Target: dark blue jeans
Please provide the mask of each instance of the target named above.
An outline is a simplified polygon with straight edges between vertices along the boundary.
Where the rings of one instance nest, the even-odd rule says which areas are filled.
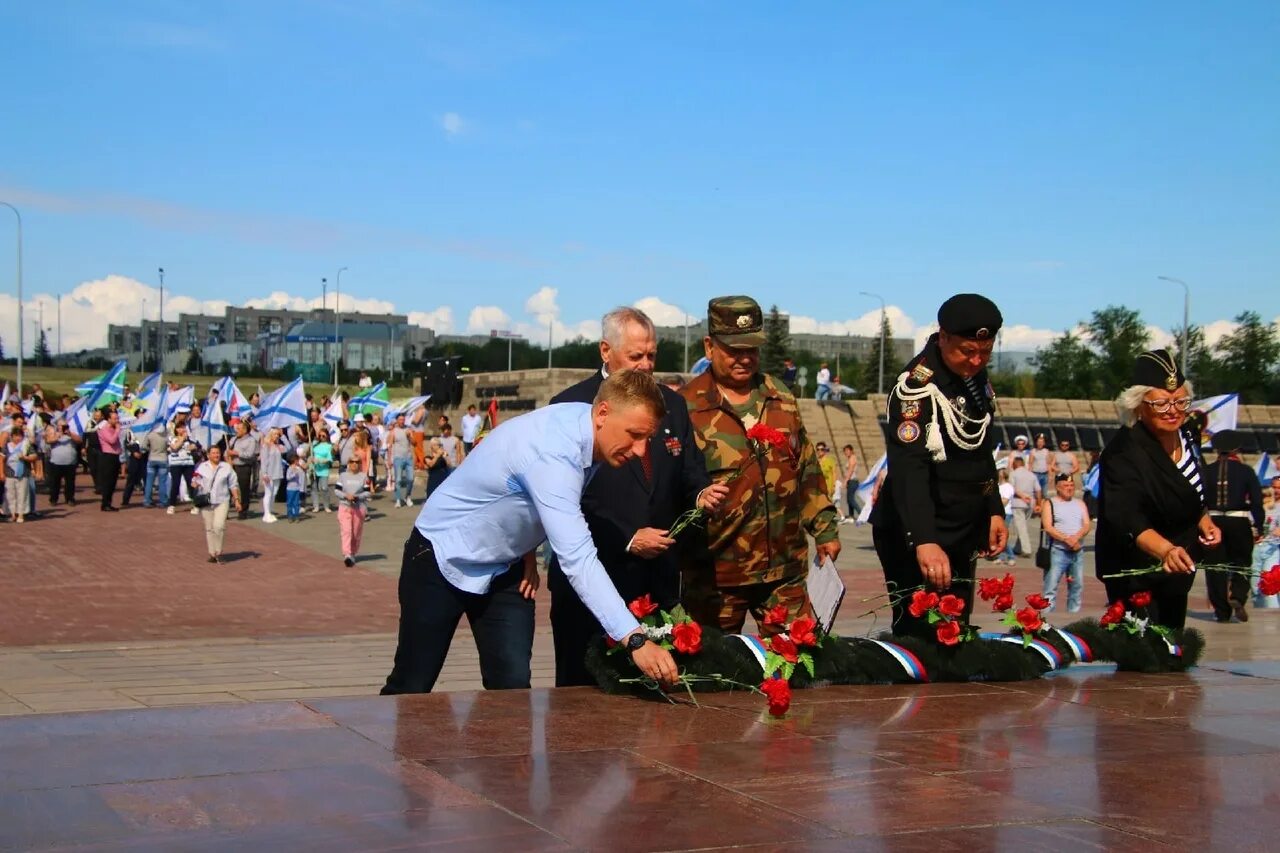
[[[393,669],[380,693],[384,695],[430,692],[439,676],[461,616],[467,616],[479,654],[482,682],[485,689],[517,689],[530,687],[530,666],[534,628],[534,602],[519,595],[519,584],[524,574],[519,562],[494,579],[487,594],[473,594],[456,589],[441,573],[431,544],[415,527],[405,546],[398,588],[401,611],[398,640]]]

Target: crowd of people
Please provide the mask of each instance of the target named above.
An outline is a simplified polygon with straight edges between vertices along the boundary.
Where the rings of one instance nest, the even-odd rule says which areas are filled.
[[[89,488],[102,512],[115,512],[134,503],[174,514],[181,508],[203,518],[209,562],[221,562],[228,518],[249,519],[252,511],[266,525],[282,520],[277,508],[283,503],[285,522],[296,523],[310,513],[337,513],[343,562],[354,565],[371,496],[379,490],[394,494],[395,507],[412,507],[419,473],[425,487],[422,500],[458,467],[479,438],[486,420],[472,406],[462,420],[462,439],[453,436],[448,417],[433,418],[425,408],[384,418],[379,411],[328,420],[332,399],[307,396],[306,422],[286,428],[257,429],[251,415],[230,412],[215,392],[166,418],[151,418],[126,387],[120,399],[91,412],[80,430],[66,418],[76,398],[49,401],[37,384],[28,395],[10,395],[0,414],[0,432],[3,436],[0,517],[20,524],[40,517],[36,492],[42,491],[49,506],[76,506]],[[225,434],[203,427],[202,414],[211,406],[220,407],[217,422],[228,425]],[[339,392],[343,410],[351,400],[345,392]],[[256,407],[256,393],[248,402]]]

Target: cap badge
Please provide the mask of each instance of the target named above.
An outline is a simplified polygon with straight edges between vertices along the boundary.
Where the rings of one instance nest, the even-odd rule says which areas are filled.
[[[738,328],[746,328],[752,324],[752,319],[750,315],[746,314],[738,315],[736,322]]]
[[[1177,386],[1177,382],[1176,375],[1170,374],[1167,378],[1165,382],[1166,389],[1170,391],[1176,390]]]
[[[982,340],[988,339],[991,335],[990,329],[984,327],[980,327],[975,334],[975,339]]]

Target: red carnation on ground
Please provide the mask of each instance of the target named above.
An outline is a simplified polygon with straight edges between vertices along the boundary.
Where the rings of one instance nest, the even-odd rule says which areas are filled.
[[[1050,606],[1050,602],[1043,594],[1037,593],[1026,596],[1026,601],[1029,606],[1038,610],[1044,610]]]
[[[789,663],[796,663],[798,660],[798,650],[795,644],[791,638],[785,635],[778,635],[769,639],[769,647],[771,651],[780,656]]]
[[[789,450],[787,436],[780,431],[761,423],[757,423],[748,430],[747,435],[749,440],[781,450]]]
[[[695,622],[684,622],[676,624],[672,627],[672,641],[676,651],[685,654],[697,654],[701,649],[701,626]]]
[[[1147,591],[1139,591],[1130,596],[1130,603],[1135,607],[1143,608],[1149,606],[1152,600],[1151,592]]]
[[[938,604],[938,610],[942,615],[950,617],[957,617],[963,614],[965,607],[964,601],[957,596],[949,594],[942,597]]]
[[[908,611],[913,617],[920,618],[939,603],[939,596],[935,593],[922,590],[917,590],[912,596]]]
[[[999,596],[1002,590],[1002,584],[1000,580],[996,578],[984,578],[979,580],[978,589],[979,596],[985,601],[989,601]]]
[[[1099,620],[1099,625],[1104,625],[1117,624],[1123,620],[1125,613],[1125,608],[1124,603],[1119,601],[1110,604],[1104,614]]]
[[[1038,610],[1033,607],[1027,607],[1018,611],[1016,615],[1019,624],[1024,632],[1031,632],[1036,631],[1042,628],[1044,624],[1041,618]]]
[[[788,633],[792,641],[798,646],[814,646],[818,643],[815,631],[817,624],[815,620],[810,617],[799,617],[791,623]]]
[[[1005,612],[1012,608],[1014,603],[1012,595],[1003,593],[997,597],[993,603],[993,611],[998,612]]]
[[[788,608],[783,604],[778,604],[765,612],[763,619],[764,625],[769,626],[777,625],[780,626],[785,624],[789,614]]]
[[[953,621],[945,621],[937,626],[936,631],[937,641],[944,645],[953,646],[959,643],[962,630],[960,623]]]
[[[634,600],[628,606],[629,610],[637,619],[641,619],[657,610],[659,606],[652,601],[649,593]]]
[[[1259,590],[1262,595],[1273,595],[1280,594],[1280,565],[1276,565],[1261,574],[1259,580]]]
[[[760,686],[760,690],[767,696],[769,713],[774,716],[781,716],[787,713],[791,700],[791,689],[788,682],[780,678],[766,679]]]
[[[1014,587],[1014,579],[1011,573],[1007,573],[1005,577],[1000,582],[1000,593],[1004,595],[1012,595]]]

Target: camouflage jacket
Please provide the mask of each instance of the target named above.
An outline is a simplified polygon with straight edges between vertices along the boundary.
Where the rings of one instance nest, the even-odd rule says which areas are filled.
[[[758,421],[783,433],[788,438],[789,452],[770,451],[755,459],[747,435],[748,428],[723,398],[709,370],[691,381],[681,392],[688,402],[696,442],[702,451],[713,482],[723,482],[736,468],[745,467],[744,473],[729,485],[729,493],[720,513],[707,515],[704,546],[693,549],[685,571],[714,569],[717,587],[729,587],[806,576],[808,557],[807,531],[820,545],[838,539],[837,516],[827,494],[817,456],[805,432],[794,397],[771,377],[760,374],[758,390],[764,402]]]

